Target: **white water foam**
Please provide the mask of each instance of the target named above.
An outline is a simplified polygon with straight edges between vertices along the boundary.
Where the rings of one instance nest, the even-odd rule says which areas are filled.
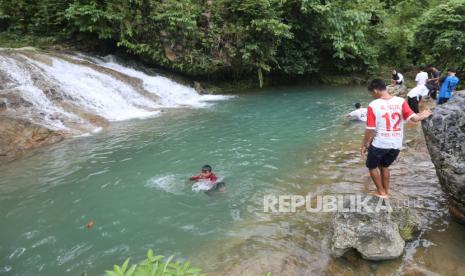
[[[175,175],[167,175],[163,176],[155,176],[146,181],[145,187],[158,189],[168,193],[175,194],[182,194],[183,185],[183,181],[178,177]]]
[[[18,64],[14,59],[2,57],[0,55],[0,70],[5,74],[11,78],[12,82],[6,84],[8,88],[20,91],[22,98],[36,107],[43,113],[49,115],[58,113],[73,116],[57,106],[49,99],[47,97],[42,90],[35,86],[30,74],[27,69]],[[63,129],[67,129],[60,120],[51,120],[49,116],[45,116],[42,123],[55,130]],[[28,117],[34,121],[34,116],[28,116]],[[34,110],[30,110],[30,113]]]
[[[58,85],[62,88],[66,98],[70,98],[84,108],[110,121],[119,121],[137,118],[143,118],[156,115],[160,112],[153,110],[162,106],[149,99],[145,98],[132,87],[117,79],[109,75],[97,71],[89,67],[75,64],[56,58],[52,58],[53,64],[50,66],[46,64],[33,61],[46,72],[49,76],[53,76]]]
[[[213,183],[209,180],[200,180],[192,185],[192,191],[196,192],[207,191],[211,189],[214,185],[216,183]],[[222,182],[223,180],[223,178],[219,178],[216,182],[217,183]]]
[[[94,60],[100,65],[114,70],[124,74],[130,76],[143,80],[144,88],[148,91],[157,95],[161,98],[163,107],[177,107],[181,106],[202,107],[208,106],[207,102],[225,100],[232,98],[234,96],[216,95],[201,95],[194,89],[190,87],[182,85],[162,76],[152,76],[128,67],[125,67],[115,62],[113,57],[109,56],[103,60]]]

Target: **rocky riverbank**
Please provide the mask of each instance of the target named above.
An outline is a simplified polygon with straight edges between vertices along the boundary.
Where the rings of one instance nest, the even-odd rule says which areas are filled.
[[[435,108],[432,117],[423,123],[423,129],[426,141],[431,158],[435,166],[438,178],[444,191],[447,195],[449,199],[449,207],[452,217],[458,221],[465,224],[465,91],[457,91],[453,96],[450,101]]]

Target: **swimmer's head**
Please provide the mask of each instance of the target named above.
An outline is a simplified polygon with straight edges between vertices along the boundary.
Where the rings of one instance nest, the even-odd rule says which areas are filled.
[[[209,165],[204,165],[201,169],[202,172],[210,172],[212,171],[212,167]]]
[[[361,108],[361,104],[359,103],[355,103],[355,105],[354,105],[356,109],[357,109]]]

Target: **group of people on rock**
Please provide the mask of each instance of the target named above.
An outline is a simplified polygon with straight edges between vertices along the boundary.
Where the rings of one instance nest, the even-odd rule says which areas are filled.
[[[407,104],[414,113],[420,113],[419,104],[421,100],[429,97],[435,100],[437,104],[442,104],[447,102],[451,97],[459,82],[459,79],[456,75],[456,68],[449,68],[446,75],[440,78],[440,71],[434,66],[425,67],[421,66],[415,78],[416,86],[409,91],[407,95]],[[367,108],[362,107],[361,103],[355,103],[355,110],[345,116],[354,120],[366,122],[367,120]],[[405,82],[404,76],[396,70],[392,70],[391,86],[402,86]]]
[[[412,89],[411,89],[407,95],[407,101],[409,106],[415,113],[419,113],[419,104],[422,98],[430,97],[436,100],[437,104],[442,104],[448,101],[451,97],[459,82],[459,79],[456,75],[456,68],[449,68],[446,75],[440,78],[440,72],[435,66],[430,66],[429,68],[421,67],[415,78],[416,86]],[[394,85],[399,85],[398,79],[402,79],[403,83],[403,76],[394,70],[391,83]]]

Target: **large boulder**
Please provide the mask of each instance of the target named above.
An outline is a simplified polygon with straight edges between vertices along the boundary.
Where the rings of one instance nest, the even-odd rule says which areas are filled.
[[[433,115],[422,123],[423,130],[430,155],[443,190],[447,195],[449,199],[450,212],[453,218],[462,223],[465,223],[465,91],[454,92],[453,97],[445,104],[437,106],[433,111]]]
[[[332,222],[332,237],[331,252],[334,257],[340,257],[352,249],[356,250],[361,254],[362,258],[369,260],[385,260],[394,259],[400,257],[403,253],[405,245],[405,240],[411,239],[414,233],[419,231],[420,225],[420,220],[414,209],[398,208],[394,208],[385,201],[381,201],[376,197],[371,197],[367,204],[368,209],[362,208],[358,210],[350,212],[337,212]],[[348,206],[351,204],[346,202],[343,204]]]

